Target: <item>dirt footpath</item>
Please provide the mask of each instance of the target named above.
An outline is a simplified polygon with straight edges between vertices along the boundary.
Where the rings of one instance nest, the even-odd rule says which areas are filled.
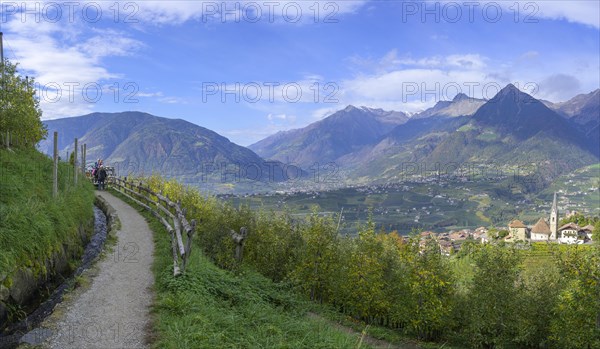
[[[109,193],[99,192],[117,212],[122,226],[117,233],[118,242],[113,252],[97,263],[96,273],[87,289],[64,304],[64,309],[58,309],[58,321],[51,325],[53,334],[46,342],[44,347],[53,349],[84,348],[146,348],[145,338],[150,321],[149,311],[153,296],[151,288],[155,280],[151,270],[154,246],[151,231],[143,217],[134,209]]]

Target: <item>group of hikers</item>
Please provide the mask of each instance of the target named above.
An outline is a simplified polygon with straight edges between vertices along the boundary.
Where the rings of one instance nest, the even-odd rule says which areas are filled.
[[[104,190],[106,178],[107,178],[107,173],[102,159],[98,159],[94,164],[93,168],[92,169],[92,176],[94,177],[94,181],[98,184],[98,190]]]

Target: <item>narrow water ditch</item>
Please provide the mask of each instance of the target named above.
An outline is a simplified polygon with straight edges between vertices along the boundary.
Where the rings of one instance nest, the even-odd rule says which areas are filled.
[[[19,322],[8,325],[0,335],[0,349],[6,349],[15,348],[20,342],[24,342],[34,345],[41,342],[51,334],[49,330],[36,329],[46,317],[50,315],[57,304],[61,302],[66,291],[74,285],[76,277],[81,275],[84,270],[88,269],[102,250],[107,237],[107,218],[104,212],[99,208],[94,205],[94,232],[90,240],[86,246],[78,268],[66,279],[55,280],[39,290],[34,302],[28,307],[30,310],[27,317]],[[49,296],[43,297],[48,289],[54,289]]]

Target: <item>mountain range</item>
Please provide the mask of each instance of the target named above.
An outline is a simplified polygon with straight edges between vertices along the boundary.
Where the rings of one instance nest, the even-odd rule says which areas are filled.
[[[282,179],[281,164],[274,162],[267,162],[251,150],[233,143],[226,138],[212,131],[184,120],[163,118],[140,112],[129,111],[118,113],[94,113],[83,116],[43,121],[49,132],[59,131],[59,147],[61,153],[73,151],[74,138],[78,138],[79,144],[87,144],[87,164],[100,159],[114,167],[119,175],[160,173],[169,178],[174,177],[189,183],[206,182],[210,177],[218,182],[234,182],[246,179],[264,181]],[[37,148],[50,155],[53,145],[50,138],[41,142]]]
[[[368,115],[368,109],[350,106],[318,122],[301,129],[289,131],[269,137],[248,147],[264,157],[284,161],[290,158],[305,167],[315,162],[333,161],[340,167],[346,169],[349,178],[365,182],[380,180],[393,180],[405,169],[418,163],[420,167],[431,169],[438,167],[459,166],[466,163],[483,163],[493,167],[509,165],[519,166],[535,164],[544,176],[552,176],[598,161],[600,144],[599,123],[600,89],[585,95],[579,95],[566,102],[554,104],[540,101],[509,84],[490,100],[475,99],[459,93],[452,101],[440,101],[433,107],[409,118],[399,118],[392,129],[366,127],[356,121],[358,114],[377,126],[377,118]],[[355,130],[367,133],[357,142],[353,134],[362,135]]]
[[[364,107],[358,108],[350,106],[302,129],[280,132],[248,147],[266,158],[283,162],[297,164],[301,167],[306,168],[310,167],[316,163],[325,164],[336,160],[345,155],[359,150],[363,147],[376,141],[389,132],[395,127],[408,121],[410,116],[402,112],[387,112],[380,109],[372,109]]]
[[[543,177],[553,177],[582,166],[598,162],[600,154],[600,90],[578,95],[566,102],[556,103],[536,99],[509,84],[490,100],[476,99],[459,93],[450,101],[439,101],[433,107],[414,115],[402,112],[362,107],[349,106],[303,128],[279,132],[246,148],[239,146],[210,130],[183,120],[163,118],[140,112],[96,113],[78,117],[44,121],[49,131],[59,131],[59,149],[70,152],[75,137],[88,146],[88,162],[102,157],[125,173],[147,174],[156,172],[191,183],[203,182],[209,176],[222,179],[241,178],[263,182],[270,180],[281,181],[289,178],[290,174],[283,170],[288,163],[305,169],[334,162],[351,182],[392,181],[416,163],[428,169],[444,166],[454,168],[466,163],[483,163],[493,167],[535,165]],[[41,150],[50,153],[52,144],[47,140],[39,144]],[[291,177],[307,174],[299,169]]]

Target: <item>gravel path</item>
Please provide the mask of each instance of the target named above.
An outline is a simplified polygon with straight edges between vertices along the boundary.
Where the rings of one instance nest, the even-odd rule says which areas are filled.
[[[327,319],[318,314],[313,312],[309,312],[308,315],[309,317],[323,321],[340,330],[341,331],[351,335],[355,335],[359,338],[363,338],[361,342],[366,344],[370,346],[375,349],[422,349],[421,347],[414,343],[408,341],[404,343],[393,344],[384,340],[378,339],[361,333],[349,327],[333,321]]]
[[[88,348],[146,348],[145,339],[150,320],[149,311],[153,296],[151,288],[155,280],[151,270],[154,246],[151,231],[143,217],[134,209],[109,193],[104,191],[99,193],[116,211],[120,219],[122,227],[117,233],[118,241],[113,253],[97,263],[97,274],[92,280],[88,289],[67,304],[66,309],[57,323],[53,325],[53,335],[48,342],[51,349]]]

